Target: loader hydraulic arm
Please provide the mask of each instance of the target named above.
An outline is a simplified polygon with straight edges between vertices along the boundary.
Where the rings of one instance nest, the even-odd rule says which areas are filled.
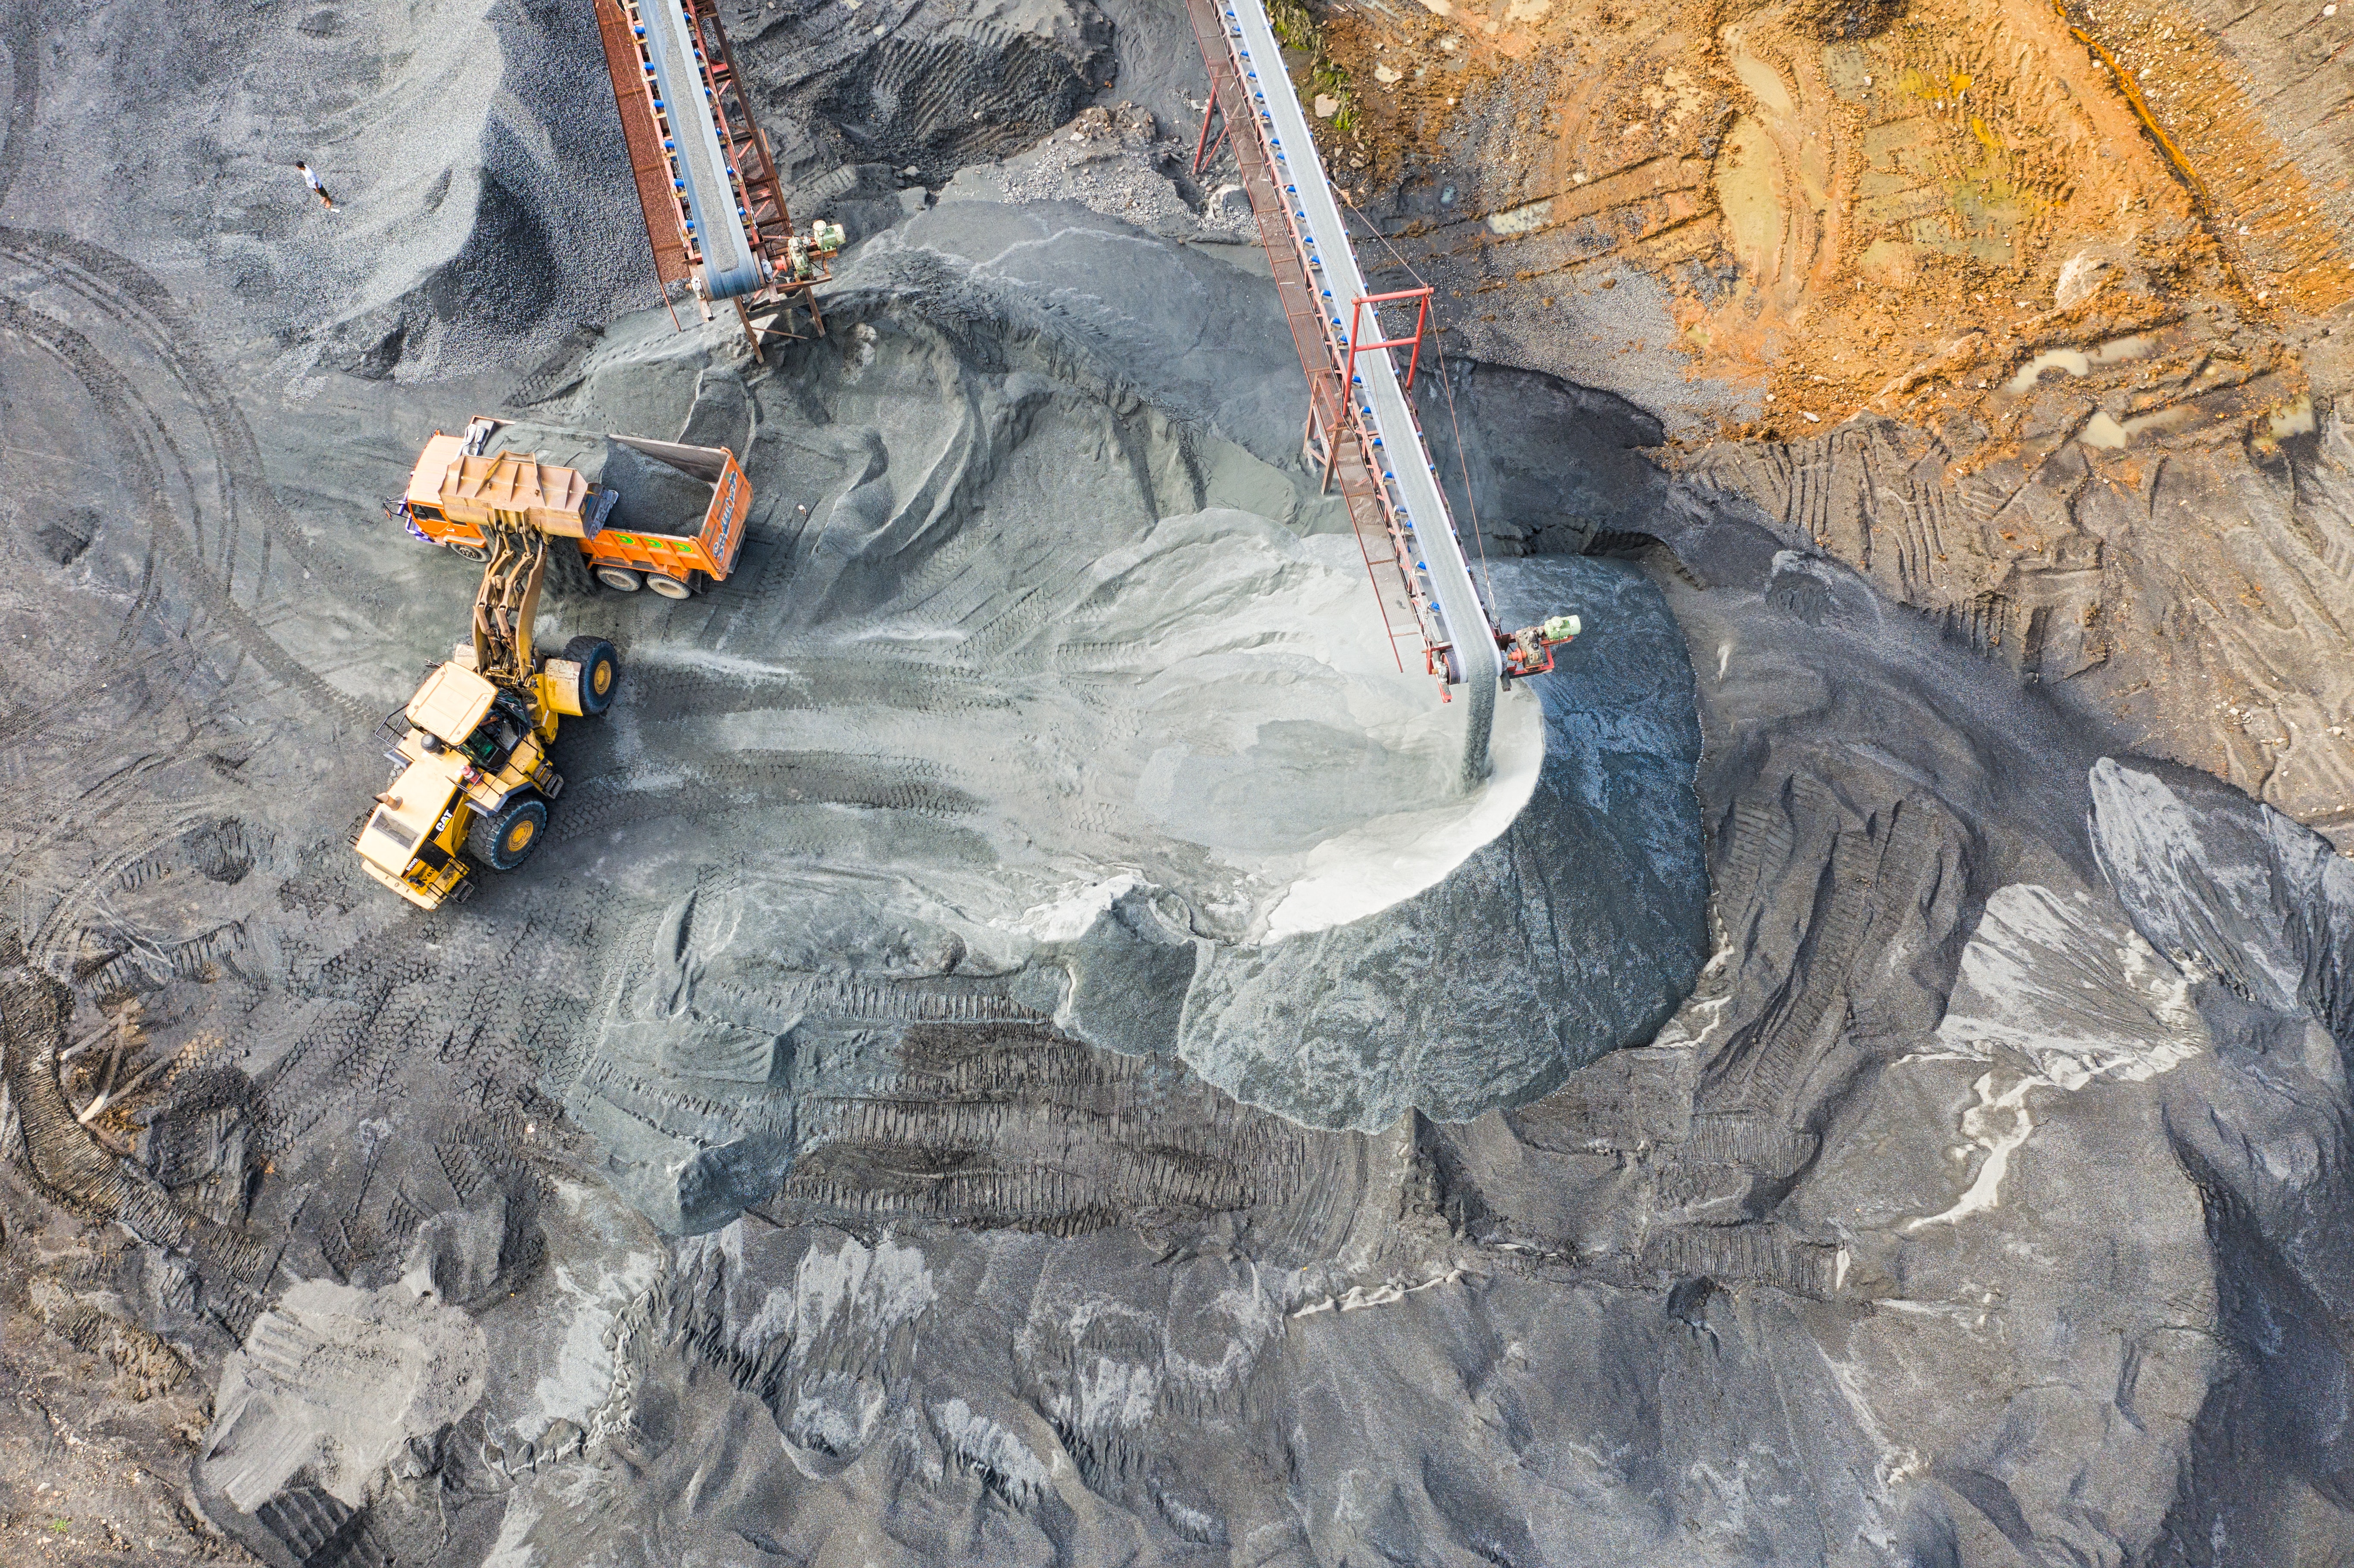
[[[476,672],[494,683],[514,687],[527,685],[535,674],[532,641],[534,620],[547,556],[548,535],[535,527],[493,525],[482,529],[493,551],[482,578],[473,610],[472,635]]]

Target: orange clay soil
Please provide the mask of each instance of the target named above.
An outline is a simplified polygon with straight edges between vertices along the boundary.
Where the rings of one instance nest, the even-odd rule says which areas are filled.
[[[2161,6],[2105,5],[2060,13],[2046,0],[1918,0],[1904,9],[1869,0],[1744,7],[1680,0],[1429,0],[1405,21],[1352,11],[1324,17],[1329,49],[1355,79],[1355,132],[1327,132],[1327,157],[1342,185],[1386,190],[1415,160],[1466,168],[1473,199],[1409,227],[1396,244],[1416,266],[1484,253],[1487,291],[1506,292],[1517,313],[1631,266],[1666,283],[1690,375],[1757,389],[1759,418],[1723,427],[1724,435],[1799,437],[1869,408],[1929,426],[1966,410],[1995,433],[1991,458],[2034,383],[2029,366],[2106,382],[2119,410],[2094,415],[2095,447],[2148,429],[2294,421],[2306,378],[2274,327],[2354,301],[2344,245],[2297,169],[2255,120],[2244,76],[2195,24]]]

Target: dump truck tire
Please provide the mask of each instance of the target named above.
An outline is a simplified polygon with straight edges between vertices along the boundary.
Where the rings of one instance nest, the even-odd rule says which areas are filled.
[[[687,583],[663,574],[650,572],[646,577],[646,586],[659,596],[674,600],[683,600],[690,597],[691,590]]]
[[[620,671],[618,656],[611,643],[604,639],[585,635],[573,637],[566,645],[562,658],[579,665],[578,706],[584,715],[599,715],[609,708],[617,687]]]
[[[522,791],[493,811],[477,814],[469,825],[464,838],[468,859],[485,870],[504,873],[516,869],[528,860],[545,836],[549,816],[548,801],[535,792]]]
[[[643,578],[636,570],[610,566],[599,566],[595,572],[596,578],[605,586],[619,591],[634,592],[643,587]]]

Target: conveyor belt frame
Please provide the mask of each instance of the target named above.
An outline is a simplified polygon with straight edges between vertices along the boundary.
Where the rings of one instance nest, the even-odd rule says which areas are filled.
[[[1496,625],[1473,584],[1408,394],[1432,303],[1428,288],[1376,294],[1367,289],[1259,0],[1186,0],[1213,89],[1195,150],[1197,171],[1214,153],[1212,121],[1223,121],[1217,139],[1231,144],[1310,392],[1303,441],[1305,453],[1344,496],[1394,649],[1413,637],[1447,698],[1459,687],[1468,701],[1465,780],[1475,784],[1489,773],[1488,745],[1497,692],[1504,673]],[[1386,336],[1379,309],[1409,299],[1418,302],[1411,337]],[[1391,350],[1412,345],[1406,376],[1400,378]],[[1330,230],[1321,245],[1313,229]]]

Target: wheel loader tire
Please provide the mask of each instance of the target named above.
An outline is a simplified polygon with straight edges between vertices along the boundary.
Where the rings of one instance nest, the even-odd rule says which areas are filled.
[[[459,541],[447,546],[452,552],[466,560],[478,564],[485,562],[490,558],[490,551],[482,546]]]
[[[578,705],[583,715],[592,716],[603,714],[610,706],[618,684],[620,671],[618,656],[610,641],[591,636],[576,636],[567,642],[561,657],[580,666]]]
[[[641,574],[632,569],[607,565],[597,567],[595,573],[597,579],[608,588],[623,592],[633,592],[644,586],[644,580]]]
[[[549,818],[548,801],[533,791],[522,791],[493,811],[477,814],[469,824],[464,842],[468,858],[485,870],[504,873],[519,868],[532,855],[544,837]]]
[[[683,600],[690,597],[692,591],[686,582],[658,573],[648,573],[646,578],[646,586],[659,596],[674,600]]]

